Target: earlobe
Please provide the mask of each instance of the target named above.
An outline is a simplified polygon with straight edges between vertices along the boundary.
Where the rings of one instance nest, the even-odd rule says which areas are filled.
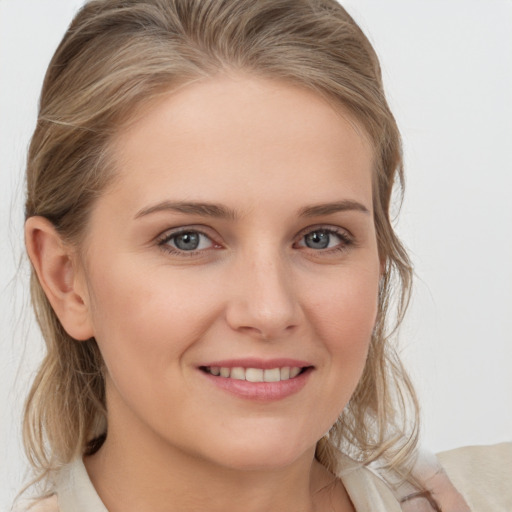
[[[26,220],[25,227],[25,240],[27,251],[40,283],[53,309],[67,333],[72,337],[78,340],[85,340],[94,336],[93,332],[85,287],[80,284],[73,259],[73,251],[68,245],[64,243],[52,223],[44,217],[34,216]]]

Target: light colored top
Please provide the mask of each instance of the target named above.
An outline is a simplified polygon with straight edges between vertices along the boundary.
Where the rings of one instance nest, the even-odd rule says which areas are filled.
[[[489,447],[473,447],[461,448],[440,454],[439,458],[450,478],[466,499],[471,508],[471,512],[512,512],[512,443],[503,443]],[[343,483],[357,512],[420,512],[431,510],[424,499],[413,500],[401,507],[398,499],[380,477],[367,468],[347,458],[343,465],[343,470],[339,476]],[[27,512],[108,512],[92,485],[82,460],[78,459],[63,469],[60,474],[55,495],[40,502],[27,510]]]
[[[61,471],[57,484],[56,495],[46,499],[28,510],[30,512],[108,512],[94,488],[87,473],[86,469],[81,459],[77,459]],[[344,469],[340,477],[357,511],[366,512],[402,512],[401,507],[391,491],[384,482],[369,470],[347,459],[349,463]]]
[[[512,442],[487,446],[473,446],[461,448],[438,454],[439,460],[455,486],[464,496],[472,512],[512,512]]]

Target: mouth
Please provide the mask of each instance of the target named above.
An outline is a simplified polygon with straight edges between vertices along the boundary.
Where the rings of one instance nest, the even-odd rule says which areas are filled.
[[[271,368],[260,368],[236,366],[235,367],[217,366],[201,366],[200,370],[213,376],[226,379],[231,379],[256,383],[266,382],[267,383],[272,383],[291,380],[296,378],[313,367],[309,366],[300,367],[296,366],[287,366]]]
[[[314,371],[315,367],[308,362],[288,358],[262,359],[249,357],[240,359],[220,360],[209,362],[198,367],[199,371],[206,377],[206,381],[224,392],[246,400],[267,403],[286,398],[299,393],[306,385]]]

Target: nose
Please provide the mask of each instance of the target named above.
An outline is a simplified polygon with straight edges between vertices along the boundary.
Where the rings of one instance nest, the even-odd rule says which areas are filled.
[[[240,258],[235,270],[230,277],[231,285],[231,291],[226,313],[227,322],[232,329],[260,339],[268,340],[277,339],[289,335],[297,329],[301,321],[301,310],[293,277],[290,267],[282,258],[274,254],[260,254]]]

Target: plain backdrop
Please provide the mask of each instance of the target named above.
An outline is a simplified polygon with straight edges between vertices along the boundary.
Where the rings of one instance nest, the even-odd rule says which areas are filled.
[[[408,181],[406,195],[397,227],[411,254],[416,270],[415,292],[407,322],[401,332],[401,349],[419,393],[423,418],[422,445],[435,452],[466,444],[486,444],[512,439],[512,0],[350,0],[343,3],[373,41],[381,60],[388,97],[403,133]],[[28,264],[22,259],[23,189],[24,159],[36,116],[37,101],[44,71],[80,0],[0,0],[0,463],[0,510],[5,510],[25,476],[19,429],[21,407],[29,382],[41,353],[41,338],[33,324],[27,291]]]

